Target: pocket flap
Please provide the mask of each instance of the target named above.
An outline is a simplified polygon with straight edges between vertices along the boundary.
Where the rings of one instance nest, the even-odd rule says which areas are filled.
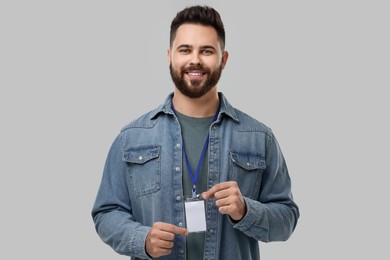
[[[260,154],[236,152],[231,151],[230,153],[232,161],[239,166],[247,170],[264,169],[265,169],[266,165],[266,162],[264,156]]]
[[[146,147],[142,147],[132,148],[125,151],[123,156],[123,160],[132,163],[139,164],[143,164],[151,160],[159,157],[160,149],[160,147],[150,146]]]

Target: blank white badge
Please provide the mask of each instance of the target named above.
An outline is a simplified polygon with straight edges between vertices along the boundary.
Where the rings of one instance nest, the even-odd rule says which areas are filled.
[[[193,201],[189,201],[185,202],[186,220],[188,232],[197,232],[206,231],[205,205],[204,200],[195,200]]]

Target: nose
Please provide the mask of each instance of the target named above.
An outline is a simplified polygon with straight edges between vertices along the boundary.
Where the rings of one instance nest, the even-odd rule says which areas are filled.
[[[190,65],[201,65],[202,63],[202,61],[199,53],[194,51],[192,54],[191,61],[190,60]]]

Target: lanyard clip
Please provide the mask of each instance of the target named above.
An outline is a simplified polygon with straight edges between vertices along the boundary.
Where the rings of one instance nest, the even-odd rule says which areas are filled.
[[[193,185],[192,193],[192,197],[194,200],[197,196],[196,191],[196,185]]]
[[[197,194],[197,195],[194,196],[196,197],[189,197],[185,199],[186,202],[201,201],[205,200],[204,199],[201,194]]]

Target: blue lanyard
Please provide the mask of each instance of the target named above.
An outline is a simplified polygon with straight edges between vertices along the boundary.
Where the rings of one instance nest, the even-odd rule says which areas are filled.
[[[196,198],[196,187],[200,173],[201,167],[205,156],[209,141],[209,134],[208,134],[201,153],[200,158],[198,162],[195,174],[192,170],[190,165],[188,159],[184,143],[184,140],[182,140],[183,146],[183,150],[186,164],[191,180],[193,185],[192,192],[192,198]],[[220,106],[219,106],[213,119],[212,123],[214,123],[216,120],[218,116],[220,110]],[[176,111],[173,104],[173,101],[171,101],[172,107],[173,112],[176,113]]]

